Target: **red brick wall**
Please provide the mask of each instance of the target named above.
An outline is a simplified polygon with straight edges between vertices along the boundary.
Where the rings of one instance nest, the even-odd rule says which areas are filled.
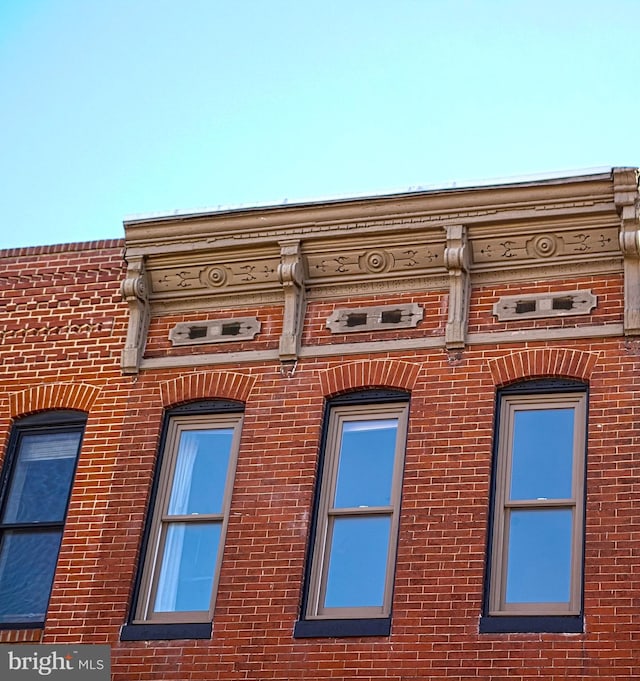
[[[640,379],[640,344],[620,338],[468,347],[458,359],[438,350],[301,360],[292,378],[281,377],[277,363],[146,371],[137,376],[123,376],[118,366],[126,329],[127,310],[118,293],[124,274],[121,242],[0,252],[0,441],[5,447],[13,418],[45,408],[70,407],[87,409],[89,416],[42,642],[110,643],[115,681],[165,679],[250,680],[275,679],[392,679],[396,681],[490,679],[630,679],[639,676],[640,616],[640,433],[636,392]],[[584,634],[478,634],[486,550],[495,387],[526,376],[572,376],[590,381]],[[325,396],[372,385],[402,387],[412,391],[391,637],[293,640],[292,631],[299,609]],[[244,400],[246,410],[211,640],[119,642],[119,631],[128,614],[164,408],[204,396]],[[531,292],[591,287],[599,297],[599,308],[590,321],[622,322],[620,276],[532,285]],[[470,319],[482,331],[519,327],[492,322],[491,302],[516,290],[508,285],[474,291]],[[431,334],[444,320],[438,293],[389,297],[390,302],[425,302],[425,323],[405,335]],[[322,302],[309,305],[310,326],[331,341],[322,325],[333,304]],[[257,310],[265,329],[279,330],[281,307]],[[150,353],[161,353],[167,320],[154,321]],[[0,640],[40,640],[40,631],[1,632]],[[346,334],[339,342],[355,341],[357,334]]]
[[[282,306],[274,306],[259,308],[229,309],[219,309],[208,312],[193,312],[186,314],[174,314],[151,318],[145,357],[156,357],[205,354],[213,352],[236,352],[248,350],[260,350],[277,349],[280,335],[282,331]],[[195,323],[207,320],[231,320],[235,318],[252,316],[257,318],[261,325],[260,332],[253,341],[241,341],[221,342],[213,344],[201,344],[184,347],[173,347],[168,335],[171,329],[179,322],[186,322]]]
[[[620,323],[623,315],[623,276],[615,275],[529,282],[522,282],[496,287],[478,287],[473,289],[471,301],[468,332],[497,332],[495,331],[585,326],[586,325]],[[561,293],[578,290],[590,290],[597,298],[597,306],[591,314],[562,317],[499,322],[493,314],[493,306],[502,295],[526,295],[548,293]]]

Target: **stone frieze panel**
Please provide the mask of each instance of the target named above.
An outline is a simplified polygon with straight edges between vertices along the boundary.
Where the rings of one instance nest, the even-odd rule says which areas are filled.
[[[492,263],[505,265],[511,262],[549,260],[560,257],[581,257],[618,252],[618,227],[606,227],[598,229],[588,229],[565,231],[551,231],[533,234],[509,235],[487,238],[482,238],[472,241],[473,261],[476,266]]]
[[[156,294],[198,292],[218,293],[227,289],[268,286],[279,287],[278,273],[279,257],[241,261],[221,260],[212,264],[201,264],[195,265],[163,267],[151,272],[151,282],[152,292]]]
[[[441,243],[418,244],[352,249],[336,249],[330,252],[318,253],[310,253],[306,255],[307,270],[310,283],[334,280],[338,278],[347,280],[351,278],[366,279],[388,274],[394,276],[422,274],[429,271],[435,272],[444,268],[444,238]]]

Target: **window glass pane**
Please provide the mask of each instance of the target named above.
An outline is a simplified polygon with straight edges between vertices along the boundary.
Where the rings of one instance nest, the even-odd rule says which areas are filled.
[[[380,420],[354,421],[343,423],[338,473],[334,505],[337,508],[350,508],[374,506],[389,506],[391,502],[391,492],[398,423],[398,419],[382,419]]]
[[[570,598],[571,549],[572,543],[572,511],[568,509],[560,510],[512,510],[510,516],[506,595],[506,603],[560,603],[569,602]]]
[[[217,523],[172,523],[167,530],[163,556],[154,608],[155,612],[196,611],[207,611],[211,600],[213,580],[222,524]]]
[[[54,575],[61,538],[61,530],[33,532],[8,531],[4,533],[0,547],[0,623],[40,622],[44,621]]]
[[[181,433],[168,511],[169,515],[213,514],[222,512],[222,507],[233,434],[233,428],[190,430]]]
[[[68,498],[81,436],[81,432],[63,432],[65,433],[27,434],[21,438],[15,467],[12,474],[7,503],[3,516],[3,523],[16,523],[44,521],[55,522],[64,520]]]
[[[381,517],[334,518],[324,606],[328,608],[337,607],[383,606],[391,518],[387,516]]]
[[[554,409],[516,410],[514,419],[513,452],[510,495],[512,500],[572,498],[573,439],[574,429],[574,408]]]

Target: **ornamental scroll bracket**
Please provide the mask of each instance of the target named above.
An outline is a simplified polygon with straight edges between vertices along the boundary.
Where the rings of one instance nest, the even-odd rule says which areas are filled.
[[[302,333],[305,305],[305,278],[299,240],[279,241],[281,261],[278,267],[278,278],[283,288],[284,299],[283,327],[279,345],[279,358],[281,362],[281,374],[292,376],[298,357]]]
[[[633,168],[615,168],[613,172],[615,205],[620,218],[619,242],[624,259],[624,335],[640,335],[640,200],[638,192],[638,170]]]
[[[464,225],[450,225],[446,228],[446,247],[444,251],[444,262],[449,274],[449,289],[448,318],[445,333],[445,343],[447,350],[456,350],[464,348],[466,339],[470,291],[469,258],[469,252],[466,229]]]
[[[148,294],[149,284],[143,256],[128,260],[127,276],[121,285],[121,293],[123,298],[129,306],[129,317],[126,340],[121,359],[121,367],[124,374],[138,374],[140,364],[145,348],[150,317],[150,306]]]

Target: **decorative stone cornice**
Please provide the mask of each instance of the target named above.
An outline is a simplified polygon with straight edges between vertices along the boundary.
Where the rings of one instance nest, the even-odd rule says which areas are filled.
[[[282,306],[284,323],[276,358],[291,365],[308,351],[301,345],[305,301],[333,301],[344,308],[344,299],[385,295],[428,291],[450,291],[444,337],[431,341],[456,351],[471,341],[466,328],[471,287],[498,283],[625,273],[625,334],[640,333],[640,251],[637,170],[624,168],[602,173],[566,178],[473,188],[426,191],[387,196],[130,220],[125,223],[128,272],[122,290],[131,310],[127,344],[123,356],[123,371],[136,372],[143,354],[149,316],[233,309],[233,316],[242,317],[245,308]]]
[[[486,224],[508,223],[537,216],[541,218],[596,214],[611,210],[613,203],[611,192],[611,171],[556,179],[479,187],[411,192],[386,196],[324,201],[276,206],[205,212],[189,215],[140,218],[125,221],[127,249],[134,255],[139,251],[153,255],[193,252],[194,248],[217,250],[289,239],[323,239],[360,234],[374,237],[394,231],[408,236],[448,224],[465,224],[469,227]]]

